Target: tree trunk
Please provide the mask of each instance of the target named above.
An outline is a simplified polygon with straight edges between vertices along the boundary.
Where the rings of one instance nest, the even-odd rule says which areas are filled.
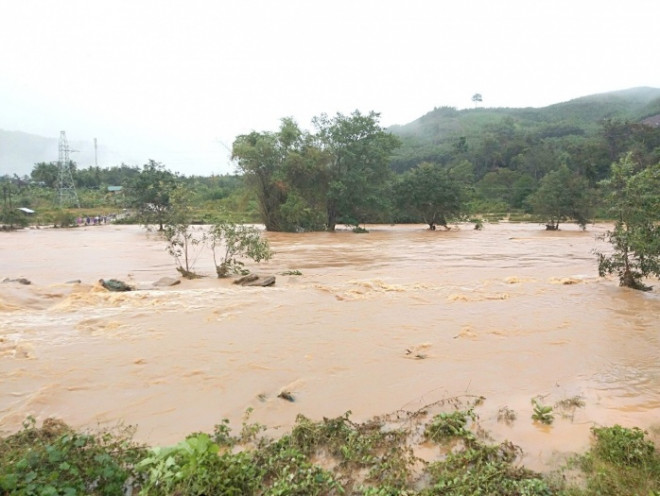
[[[327,231],[331,232],[335,232],[336,222],[336,213],[332,207],[328,208],[327,227]]]

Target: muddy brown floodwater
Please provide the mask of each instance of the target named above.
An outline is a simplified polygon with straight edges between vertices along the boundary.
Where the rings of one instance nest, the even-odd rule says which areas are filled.
[[[98,226],[67,230],[33,229],[0,235],[0,278],[28,278],[33,284],[0,283],[0,428],[5,434],[19,429],[26,416],[56,416],[79,428],[122,422],[138,425],[137,438],[153,444],[173,444],[192,431],[208,431],[224,417],[238,427],[247,408],[255,408],[251,418],[272,427],[290,428],[298,412],[315,419],[340,415],[351,409],[353,420],[363,420],[399,409],[413,410],[447,397],[481,395],[487,399],[477,411],[485,428],[498,440],[508,439],[525,449],[524,464],[541,470],[563,453],[586,449],[591,425],[655,426],[660,400],[660,296],[658,290],[645,293],[619,288],[614,280],[597,278],[594,248],[608,249],[596,236],[605,232],[605,225],[590,226],[586,233],[566,224],[560,232],[547,232],[538,224],[488,223],[481,232],[465,224],[448,232],[427,230],[423,225],[370,226],[367,235],[348,232],[295,234],[265,233],[277,255],[269,262],[251,266],[256,273],[277,276],[276,287],[241,288],[214,277],[210,253],[202,253],[195,268],[210,277],[159,290],[151,284],[163,276],[177,276],[163,241],[136,226]],[[546,405],[580,395],[586,404],[569,417],[559,417],[550,428],[533,423],[531,398],[540,395]],[[98,278],[118,278],[136,285],[140,291],[112,294],[99,287]],[[497,422],[497,411],[505,406],[518,414],[512,426]],[[297,401],[292,403],[276,397],[281,390],[291,391]],[[286,270],[299,270],[303,275],[280,275]]]

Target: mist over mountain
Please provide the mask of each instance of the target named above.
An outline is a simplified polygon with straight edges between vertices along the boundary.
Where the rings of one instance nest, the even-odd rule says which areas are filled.
[[[621,119],[652,124],[660,121],[660,88],[640,87],[586,96],[540,108],[489,108],[486,94],[483,103],[472,108],[458,110],[452,107],[438,107],[407,124],[390,126],[388,130],[402,138],[402,147],[396,151],[392,166],[400,172],[423,160],[432,161],[442,153],[441,148],[457,138],[469,139],[505,119],[513,119],[516,127],[549,136],[560,136],[570,134],[582,135],[596,133],[604,119]],[[100,139],[96,155],[93,141],[68,141],[72,151],[69,157],[81,168],[97,165],[103,168],[119,166],[123,163],[132,166],[141,166],[149,157],[164,162],[166,166],[175,170],[184,168],[184,164],[194,162],[203,154],[205,162],[217,162],[212,156],[221,148],[211,151],[202,149],[170,151],[170,160],[156,156],[152,157],[132,152],[129,145],[120,150],[105,146]],[[29,175],[37,162],[58,162],[59,136],[47,137],[30,134],[24,132],[0,130],[0,175]]]
[[[496,156],[503,145],[501,139],[513,132],[540,139],[558,139],[572,136],[579,137],[595,136],[601,131],[603,123],[609,119],[644,123],[655,127],[660,121],[660,88],[641,87],[586,96],[540,108],[490,108],[477,105],[473,108],[458,110],[452,107],[438,107],[410,123],[400,126],[392,126],[387,129],[402,139],[402,146],[395,150],[391,165],[395,171],[402,172],[424,161],[439,162],[456,151],[455,146],[469,147],[489,136],[493,139],[492,152]]]

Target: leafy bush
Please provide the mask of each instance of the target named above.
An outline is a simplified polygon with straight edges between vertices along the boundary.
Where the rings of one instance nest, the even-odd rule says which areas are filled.
[[[645,439],[645,433],[637,428],[626,428],[616,425],[612,427],[592,428],[594,443],[590,451],[576,459],[577,463],[582,470],[586,477],[586,489],[572,490],[571,495],[589,495],[610,496],[633,495],[655,495],[660,494],[660,459],[657,454],[653,443]]]
[[[625,428],[618,425],[612,427],[592,428],[592,432],[596,439],[596,444],[592,452],[602,459],[612,463],[623,465],[634,465],[638,466],[647,464],[653,461],[655,448],[653,443],[645,439],[645,432],[638,428]]]
[[[209,435],[202,433],[189,436],[183,441],[174,446],[162,448],[158,447],[151,449],[149,454],[136,467],[138,471],[145,474],[145,480],[140,494],[145,496],[168,494],[192,494],[197,495],[210,494],[245,495],[254,493],[259,479],[259,471],[249,453],[225,454],[219,456],[219,446],[212,441]]]
[[[55,212],[54,216],[53,221],[55,227],[60,227],[64,228],[76,225],[76,218],[74,214],[64,209],[60,209]]]
[[[432,463],[427,469],[431,477],[432,487],[420,493],[428,496],[437,494],[462,496],[468,494],[494,494],[541,496],[550,496],[553,492],[550,486],[539,474],[513,464],[522,452],[519,448],[509,442],[505,442],[498,445],[487,445],[474,441],[468,448],[450,453],[445,460]]]
[[[23,430],[0,441],[0,493],[8,494],[44,496],[57,495],[120,495],[132,472],[132,467],[141,456],[145,449],[130,440],[133,432],[131,428],[88,434],[76,432],[61,422],[53,419],[46,419],[41,428],[37,428],[35,418],[29,417],[24,423]]]

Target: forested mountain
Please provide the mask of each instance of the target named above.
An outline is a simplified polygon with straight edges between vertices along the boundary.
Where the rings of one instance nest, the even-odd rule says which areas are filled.
[[[637,123],[660,114],[660,89],[643,87],[587,96],[541,108],[478,108],[461,110],[450,107],[436,108],[413,122],[402,126],[392,126],[388,130],[402,139],[402,145],[395,153],[391,166],[397,172],[403,172],[423,161],[446,164],[458,158],[465,158],[473,162],[477,176],[482,176],[487,172],[498,168],[519,169],[511,160],[523,160],[526,151],[545,154],[551,149],[573,149],[581,143],[585,145],[593,138],[607,133],[606,128],[623,123]]]

